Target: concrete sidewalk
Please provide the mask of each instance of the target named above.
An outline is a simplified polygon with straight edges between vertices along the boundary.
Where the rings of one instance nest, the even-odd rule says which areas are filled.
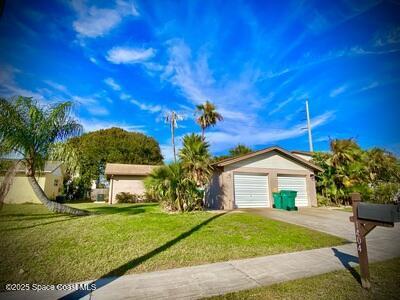
[[[325,248],[270,256],[239,260],[154,272],[123,276],[116,278],[108,278],[95,281],[97,289],[89,294],[54,291],[46,292],[10,292],[0,294],[0,299],[54,299],[64,297],[68,299],[84,298],[91,299],[195,299],[282,282],[325,273],[346,268],[348,269],[357,264],[356,246],[353,242],[342,246]],[[367,237],[370,262],[386,260],[391,258],[400,256],[400,227],[398,223],[394,229],[376,228],[371,239]],[[348,220],[350,214],[339,212],[338,219],[347,218],[348,224],[340,230],[336,227],[329,230],[337,230],[337,236],[349,236],[354,226]],[[310,224],[300,224],[309,227],[319,226],[331,228],[317,217],[308,216]],[[307,222],[300,218],[301,214],[292,214],[292,223]],[[328,223],[332,221],[332,225],[339,225],[326,215],[336,215],[337,211],[332,214],[326,213],[325,216]],[[312,215],[311,211],[306,211],[302,213]]]

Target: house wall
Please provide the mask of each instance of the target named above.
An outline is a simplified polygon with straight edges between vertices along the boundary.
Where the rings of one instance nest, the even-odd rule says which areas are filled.
[[[275,151],[257,156],[223,167],[219,173],[213,175],[218,177],[220,185],[219,194],[219,198],[220,208],[227,209],[234,209],[234,183],[233,179],[235,173],[248,173],[268,175],[269,194],[270,204],[272,208],[273,200],[272,192],[278,192],[278,176],[281,175],[302,176],[306,177],[306,182],[308,194],[309,202],[311,206],[317,206],[317,202],[315,184],[315,179],[313,170]],[[209,199],[215,199],[218,197],[214,196]]]
[[[144,194],[145,192],[144,184],[143,182],[146,176],[122,176],[114,175],[110,180],[109,196],[109,200],[110,204],[117,203],[116,196],[118,193],[125,192],[133,194]]]
[[[221,188],[222,190],[222,184],[221,169],[216,169],[218,170],[215,170],[210,181],[209,187],[207,191],[206,192],[206,207],[214,209],[220,209],[222,208],[221,197],[222,193]]]
[[[24,174],[17,174],[13,179],[13,181],[9,191],[3,203],[11,203],[15,204],[28,203],[41,203],[34,193],[29,182],[27,178]],[[45,186],[46,176],[38,176],[37,180],[42,189],[45,190]],[[4,177],[0,177],[0,182],[3,182]]]
[[[57,173],[47,173],[45,176],[45,180],[44,191],[48,198],[51,199],[55,199],[56,197],[57,196],[62,194],[63,190],[63,177],[61,174]]]
[[[305,166],[297,162],[290,158],[284,156],[275,151],[272,151],[267,153],[262,154],[231,164],[225,167],[225,170],[228,171],[236,169],[242,167],[265,168],[275,169],[298,170],[304,170]]]

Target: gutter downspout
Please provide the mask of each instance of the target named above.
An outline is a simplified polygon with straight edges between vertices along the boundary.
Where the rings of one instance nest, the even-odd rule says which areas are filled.
[[[111,175],[110,186],[109,204],[113,204],[113,175]]]

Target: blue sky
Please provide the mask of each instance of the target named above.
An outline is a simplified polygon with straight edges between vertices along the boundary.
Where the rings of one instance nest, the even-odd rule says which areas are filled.
[[[400,1],[147,1],[7,1],[4,13],[0,20],[0,95],[7,97],[14,95],[32,96],[45,103],[72,99],[76,104],[74,113],[88,131],[115,126],[143,132],[158,139],[167,160],[171,158],[170,135],[168,125],[163,122],[164,113],[173,109],[186,117],[177,128],[178,142],[185,133],[200,131],[194,120],[194,106],[207,100],[214,102],[225,120],[206,132],[214,154],[221,154],[240,142],[257,149],[276,144],[289,149],[308,150],[308,142],[305,127],[304,100],[309,97],[315,150],[327,150],[329,138],[356,138],[363,147],[381,146],[400,155],[399,115],[400,111]]]

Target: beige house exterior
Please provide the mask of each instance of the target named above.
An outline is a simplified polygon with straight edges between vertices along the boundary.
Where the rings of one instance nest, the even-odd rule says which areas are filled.
[[[149,175],[153,169],[157,167],[153,165],[146,165],[124,164],[106,163],[105,174],[109,182],[109,196],[108,198],[109,204],[113,204],[117,203],[116,195],[122,192],[130,193],[133,194],[142,195],[145,193],[144,182],[143,182],[147,175]]]
[[[44,170],[36,173],[36,178],[39,184],[49,199],[55,199],[57,196],[62,194],[63,186],[64,172],[63,167],[61,162],[49,162],[51,161],[45,163]],[[24,166],[20,164],[14,177],[9,191],[3,203],[21,204],[22,203],[41,203],[33,191],[26,175]],[[0,177],[0,182],[2,182],[4,177]]]
[[[317,206],[316,190],[315,183],[315,173],[323,170],[310,162],[311,154],[306,152],[298,151],[290,152],[278,147],[271,147],[258,151],[254,152],[238,157],[223,160],[214,164],[215,169],[206,198],[206,203],[208,207],[216,209],[223,209],[228,210],[238,208],[265,207],[272,207],[273,203],[273,198],[272,193],[285,189],[296,190],[298,193],[296,199],[296,206]]]

